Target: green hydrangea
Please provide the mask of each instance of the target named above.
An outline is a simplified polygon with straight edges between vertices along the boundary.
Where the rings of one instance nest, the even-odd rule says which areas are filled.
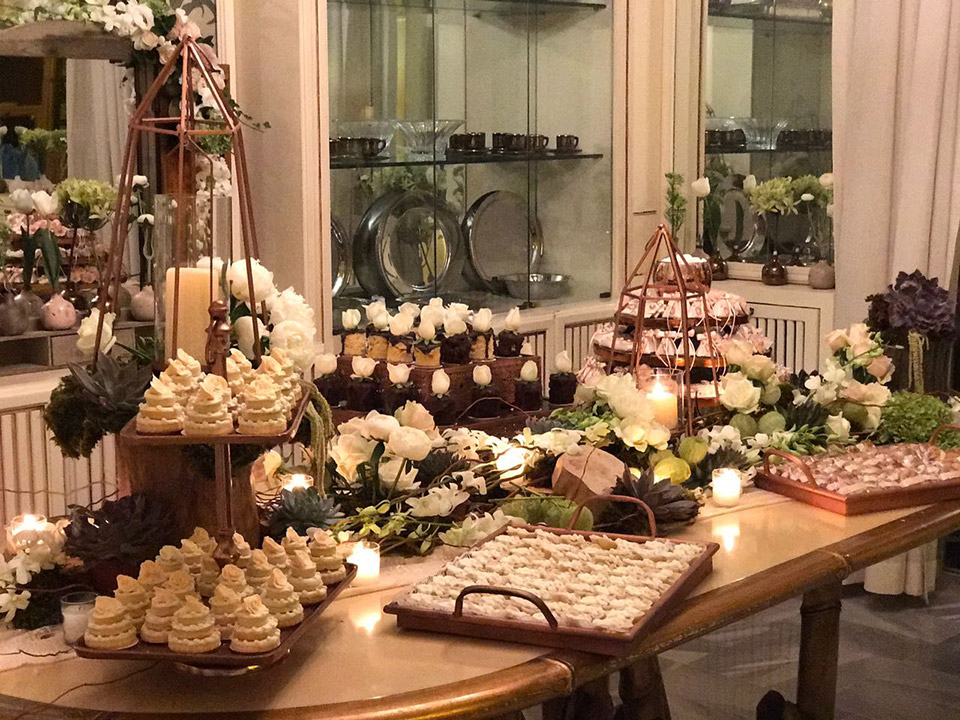
[[[949,406],[934,396],[903,391],[893,394],[883,408],[879,436],[883,442],[927,442],[938,427],[952,422],[952,412]],[[960,433],[949,431],[941,435],[938,444],[943,447],[960,447]]]
[[[97,229],[105,224],[113,211],[117,196],[117,189],[108,183],[90,179],[67,178],[56,187],[56,193],[60,203],[62,220],[68,227],[86,227],[90,229]]]
[[[772,213],[787,214],[796,212],[796,201],[793,188],[793,178],[788,176],[773,178],[757,185],[749,192],[750,204],[757,213]]]

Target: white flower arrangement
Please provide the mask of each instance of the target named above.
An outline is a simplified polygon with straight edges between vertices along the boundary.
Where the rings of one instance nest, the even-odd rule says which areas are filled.
[[[18,547],[9,560],[0,552],[0,626],[11,623],[16,613],[27,608],[31,595],[30,591],[21,588],[31,582],[35,575],[45,570],[51,570],[65,562],[63,548],[65,540],[64,528],[68,521],[63,520],[56,523],[46,522],[40,530],[30,530],[31,537],[25,539],[18,537]]]

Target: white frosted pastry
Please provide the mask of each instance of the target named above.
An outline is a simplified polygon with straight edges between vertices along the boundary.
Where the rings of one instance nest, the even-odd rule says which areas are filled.
[[[183,411],[175,388],[161,377],[155,377],[151,382],[150,387],[144,392],[144,402],[140,404],[136,422],[137,431],[146,434],[168,434],[179,433],[183,427]]]
[[[270,537],[266,537],[263,542],[262,549],[271,565],[275,568],[285,571],[288,566],[289,562],[286,552],[282,546]]]
[[[249,565],[251,557],[251,546],[240,533],[234,533],[233,540],[239,552],[239,557],[235,564],[240,568],[244,569]]]
[[[173,618],[174,613],[184,604],[173,591],[163,588],[158,588],[152,599],[143,624],[140,629],[140,637],[146,642],[153,644],[166,644],[168,640],[168,634]]]
[[[96,599],[84,636],[84,642],[89,648],[114,650],[130,647],[137,643],[137,634],[122,602],[114,597],[101,596]]]
[[[246,382],[246,378],[241,368],[235,360],[231,357],[226,357],[226,366],[227,380],[229,388],[233,397],[238,398],[241,394]]]
[[[198,385],[198,379],[186,365],[180,360],[176,358],[169,362],[166,368],[160,375],[160,381],[173,388],[181,407],[185,407],[196,390]]]
[[[180,653],[206,653],[217,649],[221,643],[221,637],[211,610],[194,597],[190,597],[174,614],[168,636],[168,645],[171,650]]]
[[[307,538],[303,536],[298,535],[293,528],[288,527],[282,542],[282,546],[287,554],[290,558],[300,551],[307,551]]]
[[[184,350],[178,347],[176,360],[180,362],[184,368],[186,368],[195,379],[199,381],[202,374],[202,370],[201,363]]]
[[[308,543],[308,550],[312,558],[318,565],[318,569],[322,569],[319,564],[320,559],[325,561],[336,558],[339,564],[339,559],[337,551],[338,546],[336,542],[328,532],[318,529],[313,532]]]
[[[255,653],[266,652],[280,646],[280,633],[277,620],[264,604],[260,596],[255,595],[243,599],[240,606],[235,615],[235,623],[233,627],[230,648],[234,652],[251,654]]]
[[[228,407],[228,403],[224,401],[222,384],[225,380],[215,375],[208,375],[202,382],[188,404],[185,412],[183,429],[184,435],[195,436],[207,436],[226,435],[232,433],[234,428],[233,419]]]
[[[268,354],[270,358],[276,361],[280,366],[285,381],[283,390],[286,396],[290,401],[291,406],[295,406],[298,401],[302,397],[303,389],[299,381],[299,374],[297,370],[296,365],[290,357],[288,351],[283,348],[272,348]]]
[[[243,570],[237,566],[232,564],[227,564],[220,572],[218,581],[218,585],[226,587],[236,593],[241,598],[254,594],[255,590],[249,585],[245,574]]]
[[[205,554],[212,556],[215,550],[217,545],[216,541],[205,528],[197,526],[188,539],[195,543]]]
[[[306,550],[299,550],[292,555],[289,573],[289,582],[298,594],[301,605],[313,605],[319,603],[327,597],[326,587],[322,582],[317,572],[316,565]]]
[[[234,590],[222,584],[217,586],[215,592],[209,601],[211,610],[222,640],[229,640],[232,636],[233,630],[236,620],[236,616],[241,604],[241,597]]]
[[[279,391],[283,404],[285,414],[290,412],[293,405],[292,398],[293,392],[290,379],[278,361],[272,357],[267,356],[262,358],[260,366],[257,369],[256,378],[267,378],[273,381],[276,385]]]
[[[168,545],[162,546],[156,559],[156,565],[164,575],[165,579],[172,573],[179,570],[186,570],[186,566],[180,549],[174,546]]]
[[[276,616],[279,629],[295,626],[303,620],[303,608],[299,600],[298,595],[282,570],[276,568],[260,592],[264,604],[272,615]]]
[[[228,357],[238,368],[245,382],[249,382],[253,378],[255,371],[250,360],[237,348],[232,348],[229,353]]]
[[[185,601],[189,597],[196,597],[195,584],[193,576],[187,570],[177,570],[170,574],[165,582],[163,587],[174,592],[181,601]]]
[[[248,584],[256,590],[263,586],[271,575],[274,568],[270,563],[264,551],[257,549],[251,551],[251,555],[249,563],[245,570],[245,574]]]
[[[183,539],[180,548],[184,563],[187,569],[195,579],[199,577],[202,567],[202,560],[205,554],[201,548],[196,543],[189,539]]]
[[[217,586],[220,574],[220,568],[216,560],[212,556],[204,555],[201,562],[201,570],[196,581],[197,588],[202,598],[208,598],[212,596]]]
[[[259,375],[245,386],[240,404],[238,422],[240,432],[246,434],[267,435],[280,433],[284,431],[287,425],[286,406],[279,387],[272,378]]]
[[[150,598],[157,589],[162,586],[166,579],[166,575],[160,568],[154,560],[145,560],[141,565],[139,571],[138,580],[146,591]]]
[[[149,595],[143,586],[135,579],[126,575],[118,575],[117,580],[117,588],[114,593],[114,597],[122,603],[135,629],[139,630],[143,623],[150,603]]]

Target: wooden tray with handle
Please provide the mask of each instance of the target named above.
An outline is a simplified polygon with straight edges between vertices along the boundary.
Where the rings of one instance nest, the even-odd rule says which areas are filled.
[[[472,585],[464,587],[458,596],[452,613],[403,607],[396,599],[384,608],[385,613],[396,615],[399,628],[444,633],[538,646],[576,650],[614,656],[628,654],[638,641],[664,621],[684,598],[712,572],[712,557],[719,549],[719,544],[681,541],[651,537],[551,528],[541,526],[521,525],[511,526],[557,534],[619,539],[642,544],[656,539],[668,543],[698,545],[703,550],[681,576],[652,606],[629,631],[617,633],[593,629],[561,625],[547,603],[537,595],[519,587]],[[463,606],[465,598],[475,594],[491,594],[518,598],[528,601],[539,610],[542,621],[523,621],[481,616],[464,613]],[[644,506],[654,533],[656,526],[652,511],[639,499],[606,494],[587,501],[624,501]],[[481,545],[508,531],[505,526],[482,541]],[[570,527],[576,523],[582,504],[570,519]]]
[[[304,620],[294,627],[280,630],[280,645],[272,650],[259,653],[238,653],[230,650],[228,640],[217,649],[208,653],[178,653],[161,644],[152,644],[141,641],[129,648],[113,650],[94,649],[86,646],[82,638],[72,646],[80,658],[107,660],[154,661],[167,661],[194,668],[213,670],[237,670],[255,667],[262,668],[273,665],[285,658],[293,646],[304,634],[310,625],[314,623],[356,576],[357,570],[355,565],[346,562],[347,575],[341,582],[327,586],[327,596],[320,604],[304,607]]]
[[[906,487],[884,488],[846,495],[825,489],[817,485],[813,470],[804,460],[793,454],[769,448],[765,453],[762,469],[757,474],[754,484],[758,487],[840,515],[857,515],[931,504],[960,498],[960,479],[933,481]],[[780,476],[771,464],[772,457],[778,457],[799,466],[808,482],[800,482]],[[946,425],[937,429],[930,438],[930,444],[934,443],[941,433],[947,430],[960,430],[960,426]]]

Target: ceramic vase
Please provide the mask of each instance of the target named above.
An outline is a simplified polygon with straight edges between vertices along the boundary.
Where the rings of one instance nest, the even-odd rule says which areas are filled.
[[[810,268],[808,279],[809,286],[814,289],[831,289],[835,287],[835,268],[824,260],[820,260],[817,264]]]
[[[27,330],[29,323],[29,319],[23,305],[16,303],[13,297],[9,294],[4,296],[0,303],[0,335],[5,336],[14,336],[22,334]]]
[[[23,308],[28,321],[28,329],[38,329],[40,326],[40,319],[43,301],[27,287],[14,297],[15,303]]]
[[[47,330],[64,330],[72,328],[75,324],[77,319],[77,310],[69,301],[65,299],[62,293],[55,293],[48,302],[43,305],[41,311],[41,326]]]
[[[787,284],[787,273],[786,268],[779,260],[778,254],[775,250],[771,255],[769,260],[763,266],[761,272],[761,279],[764,284],[772,286],[779,286]]]
[[[155,294],[151,285],[145,286],[131,298],[130,310],[133,319],[139,321],[152,321],[155,316]]]

